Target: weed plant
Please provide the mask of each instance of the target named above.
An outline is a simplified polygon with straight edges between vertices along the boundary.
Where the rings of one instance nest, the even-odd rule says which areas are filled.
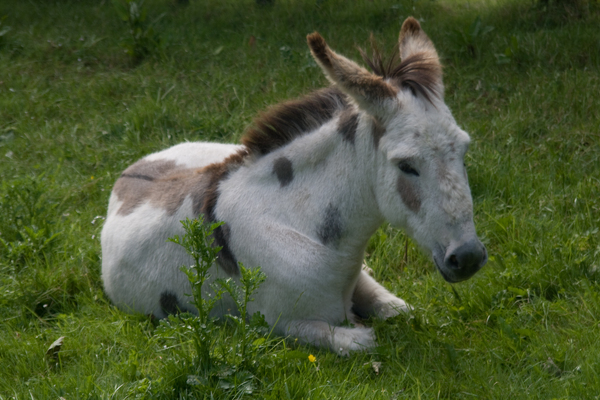
[[[264,335],[268,326],[259,312],[247,319],[247,306],[252,299],[252,295],[266,278],[259,268],[247,269],[240,263],[240,274],[239,285],[232,279],[219,279],[211,285],[207,283],[210,278],[209,270],[216,260],[221,247],[213,245],[212,232],[223,223],[205,224],[202,214],[198,219],[182,221],[185,233],[182,237],[176,236],[168,240],[182,246],[195,262],[192,266],[182,266],[181,270],[187,275],[192,288],[191,303],[197,311],[198,316],[187,313],[172,315],[162,321],[155,334],[156,338],[168,340],[176,337],[176,345],[183,345],[190,340],[194,345],[195,354],[191,363],[194,373],[188,375],[186,383],[193,387],[193,391],[202,394],[238,391],[250,395],[255,389],[255,378],[256,366],[262,364],[265,348],[274,346]],[[236,306],[237,316],[231,311],[224,316],[233,323],[233,335],[224,339],[217,333],[222,327],[217,324],[216,317],[211,317],[211,312],[226,292]],[[202,290],[203,286],[209,286],[205,294]]]
[[[216,228],[223,224],[217,223],[211,224],[209,228],[204,228],[204,221],[202,215],[198,219],[181,221],[186,234],[182,237],[175,236],[168,241],[181,245],[194,260],[193,266],[182,266],[181,269],[186,275],[191,284],[193,300],[191,302],[198,312],[198,317],[185,318],[179,317],[184,326],[191,327],[193,342],[196,350],[197,366],[203,373],[209,372],[213,367],[213,361],[211,355],[211,347],[214,327],[214,321],[210,317],[210,313],[217,302],[221,300],[223,290],[213,285],[214,293],[209,294],[207,299],[202,293],[202,286],[207,285],[207,281],[210,277],[209,270],[216,260],[221,247],[212,246],[213,239],[211,235]]]
[[[165,17],[151,27],[163,41],[158,56],[146,56],[135,66],[120,44],[132,40],[130,29],[116,14],[111,2],[7,0],[0,2],[1,27],[10,26],[0,50],[0,399],[190,399],[194,398],[339,399],[483,398],[488,399],[594,399],[600,392],[600,235],[600,116],[600,47],[598,2],[588,1],[585,13],[564,13],[565,8],[518,0],[414,0],[348,1],[277,0],[265,8],[254,1],[222,0],[190,1],[186,7],[174,7],[171,1],[145,0],[146,23],[165,13]],[[322,350],[251,332],[252,325],[218,322],[210,337],[212,371],[205,387],[193,331],[183,326],[184,313],[159,324],[147,316],[124,313],[109,303],[102,290],[99,238],[111,188],[122,171],[140,157],[184,141],[238,142],[246,126],[261,109],[328,84],[307,50],[305,35],[317,29],[334,49],[358,61],[357,45],[366,49],[371,31],[386,49],[395,45],[401,22],[410,14],[418,18],[438,49],[444,65],[445,99],[459,124],[473,137],[466,159],[477,229],[491,256],[487,265],[471,280],[454,285],[445,284],[430,262],[404,234],[384,225],[369,242],[366,261],[379,281],[414,307],[412,315],[363,322],[375,328],[379,348],[343,358]],[[158,335],[167,323],[175,330],[168,338]],[[469,53],[468,40],[474,42],[475,56]],[[45,355],[59,337],[63,343]]]

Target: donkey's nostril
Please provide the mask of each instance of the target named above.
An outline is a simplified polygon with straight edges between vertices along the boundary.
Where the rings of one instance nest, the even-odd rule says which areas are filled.
[[[455,256],[454,254],[449,257],[449,262],[450,266],[454,268],[458,268],[459,267],[458,262],[456,255]]]

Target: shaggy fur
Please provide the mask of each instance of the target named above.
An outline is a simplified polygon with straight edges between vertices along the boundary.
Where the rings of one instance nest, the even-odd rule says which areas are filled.
[[[342,110],[348,106],[347,99],[337,88],[327,88],[315,92],[300,99],[286,102],[275,106],[256,118],[242,139],[242,142],[250,152],[258,156],[264,155],[284,146],[299,136],[309,133],[331,119],[336,112]]]

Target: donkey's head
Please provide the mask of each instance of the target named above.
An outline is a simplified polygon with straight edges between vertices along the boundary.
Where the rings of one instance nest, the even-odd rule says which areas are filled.
[[[468,134],[459,128],[443,100],[443,87],[441,67],[437,53],[432,43],[414,18],[407,18],[401,29],[399,43],[401,64],[386,71],[372,63],[376,74],[372,74],[352,61],[332,51],[318,33],[309,34],[308,42],[313,55],[329,79],[352,99],[362,111],[369,115],[373,144],[376,176],[373,180],[374,190],[380,212],[392,225],[405,229],[421,246],[430,251],[437,267],[446,281],[457,282],[469,278],[487,262],[486,249],[477,237],[473,221],[472,202],[464,161],[464,157],[470,141]]]

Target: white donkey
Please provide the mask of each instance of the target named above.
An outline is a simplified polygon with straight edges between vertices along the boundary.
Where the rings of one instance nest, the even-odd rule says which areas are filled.
[[[405,302],[381,286],[361,268],[368,239],[384,221],[403,229],[431,254],[437,268],[449,283],[468,279],[487,262],[486,250],[476,236],[472,212],[472,201],[463,159],[470,140],[468,134],[459,128],[443,100],[442,72],[436,49],[415,19],[407,18],[401,29],[399,41],[401,64],[384,69],[381,60],[367,60],[376,73],[372,73],[331,50],[318,32],[307,36],[310,51],[333,86],[276,106],[259,116],[238,145],[207,143],[184,143],[143,158],[124,171],[114,186],[102,235],[102,273],[106,294],[120,308],[161,317],[179,310],[196,311],[189,303],[190,285],[180,266],[193,264],[183,248],[166,240],[183,231],[180,221],[203,213],[208,220],[226,222],[214,233],[215,243],[223,248],[211,272],[212,278],[239,276],[238,261],[249,267],[261,266],[267,277],[247,309],[251,314],[259,310],[279,334],[295,337],[306,343],[327,347],[342,354],[375,346],[373,328],[340,326],[344,321],[372,315],[387,318],[409,308]],[[218,316],[231,306],[225,299],[215,312]]]

